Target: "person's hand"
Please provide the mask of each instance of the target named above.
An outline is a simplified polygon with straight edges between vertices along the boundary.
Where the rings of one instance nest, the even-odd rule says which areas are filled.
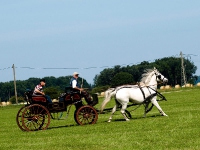
[[[80,88],[80,91],[84,91],[84,89],[82,88]]]

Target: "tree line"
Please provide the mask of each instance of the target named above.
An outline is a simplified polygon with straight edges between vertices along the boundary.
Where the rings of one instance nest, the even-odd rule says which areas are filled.
[[[181,70],[181,59],[174,57],[166,57],[161,59],[157,59],[153,62],[144,61],[139,64],[123,66],[117,65],[112,68],[107,68],[103,70],[97,75],[95,75],[94,80],[94,85],[89,84],[86,80],[79,77],[79,83],[83,83],[83,87],[89,89],[91,93],[101,92],[105,90],[110,87],[114,87],[125,84],[134,84],[140,81],[142,75],[145,69],[153,69],[155,66],[168,80],[168,84],[172,86],[177,84],[181,85],[181,77],[182,79]],[[45,77],[46,83],[46,88],[45,86],[46,93],[53,97],[51,98],[56,98],[59,94],[65,92],[66,86],[69,86],[69,83],[72,76],[65,76],[56,78],[52,76],[50,77]],[[28,89],[32,89],[33,90],[35,86],[39,83],[40,78],[30,78],[27,80],[22,81],[18,80],[16,81],[17,87],[17,94],[19,97],[19,99],[23,99],[24,92]],[[2,83],[0,81],[0,97],[1,101],[7,101],[15,95],[14,90],[14,85],[13,81]],[[197,80],[197,76],[194,76],[195,72],[196,72],[197,68],[190,60],[184,59],[185,70],[186,76],[188,82],[193,84]]]
[[[60,93],[64,93],[65,92],[65,88],[69,86],[70,82],[70,80],[72,76],[65,76],[56,78],[52,76],[48,77],[44,77],[45,81],[46,79],[46,84],[44,89],[46,94],[50,95],[52,98],[56,98],[58,97]],[[40,78],[30,78],[27,80],[23,80],[25,81],[18,80],[16,81],[17,93],[19,101],[23,101],[24,94],[26,90],[33,90],[36,85],[39,84]],[[14,97],[15,93],[14,86],[14,81],[9,81],[11,82],[4,82],[6,83],[0,82],[0,100],[3,101],[8,101],[11,99],[12,102],[15,102],[15,98]],[[81,77],[78,79],[80,84],[84,84],[82,86],[86,88],[91,88],[91,85],[87,83],[88,82],[84,79],[82,79]]]
[[[181,85],[182,74],[181,65],[181,58],[171,57],[166,57],[161,59],[157,59],[153,62],[144,61],[137,65],[125,66],[122,67],[118,65],[113,68],[107,68],[100,72],[100,74],[95,76],[94,79],[94,86],[97,92],[99,90],[104,90],[109,87],[115,87],[124,84],[135,84],[135,83],[140,81],[141,77],[144,72],[145,69],[152,69],[155,67],[159,70],[161,74],[163,74],[167,79],[168,77],[168,84],[172,86],[176,85],[177,84]],[[194,63],[187,59],[184,59],[185,70],[186,78],[187,82],[190,83],[194,84],[198,77],[194,75],[197,69],[197,68],[194,64]]]

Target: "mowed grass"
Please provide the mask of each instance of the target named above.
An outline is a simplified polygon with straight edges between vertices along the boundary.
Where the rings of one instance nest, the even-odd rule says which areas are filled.
[[[123,117],[119,111],[113,116],[113,120],[110,124],[107,121],[110,115],[110,112],[104,114],[100,114],[97,123],[93,125],[79,126],[75,123],[73,116],[74,106],[70,112],[69,117],[65,120],[66,111],[60,121],[51,119],[50,125],[48,129],[43,131],[29,132],[24,132],[19,129],[16,123],[16,115],[21,106],[12,106],[0,107],[0,150],[28,150],[37,150],[35,149],[44,150],[134,150],[136,149],[141,150],[145,149],[154,150],[179,150],[177,149],[186,150],[199,150],[200,148],[200,88],[187,88],[178,90],[164,91],[163,94],[168,100],[159,102],[160,105],[168,117],[161,116],[155,107],[148,113],[146,118],[143,118],[144,107],[142,106],[136,110],[131,112],[133,118],[128,122],[124,121]],[[111,100],[106,107],[108,108],[114,106],[114,100]],[[103,99],[102,97],[99,104],[95,107],[98,109]],[[128,110],[134,109],[136,107],[129,107]]]

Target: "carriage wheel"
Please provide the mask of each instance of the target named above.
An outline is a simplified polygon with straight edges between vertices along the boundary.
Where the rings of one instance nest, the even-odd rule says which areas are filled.
[[[22,124],[22,116],[24,109],[25,111],[25,106],[24,106],[22,107],[21,107],[17,114],[16,119],[16,121],[18,126],[22,131],[26,131]]]
[[[92,106],[86,105],[87,106],[82,106],[75,111],[74,114],[74,118],[77,123],[77,124],[82,125],[91,124],[95,124],[98,118],[98,114],[96,110],[96,108],[95,110]]]
[[[41,105],[37,104],[32,104],[34,105],[31,105],[25,108],[24,112],[23,110],[22,119],[22,123],[23,127],[26,131],[30,131],[43,130],[47,129],[50,123],[50,114],[47,108]]]

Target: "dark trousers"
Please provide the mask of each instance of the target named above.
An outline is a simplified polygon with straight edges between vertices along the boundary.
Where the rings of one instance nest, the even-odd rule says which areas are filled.
[[[52,101],[49,95],[45,95],[46,100],[47,98],[48,103],[52,103]]]

